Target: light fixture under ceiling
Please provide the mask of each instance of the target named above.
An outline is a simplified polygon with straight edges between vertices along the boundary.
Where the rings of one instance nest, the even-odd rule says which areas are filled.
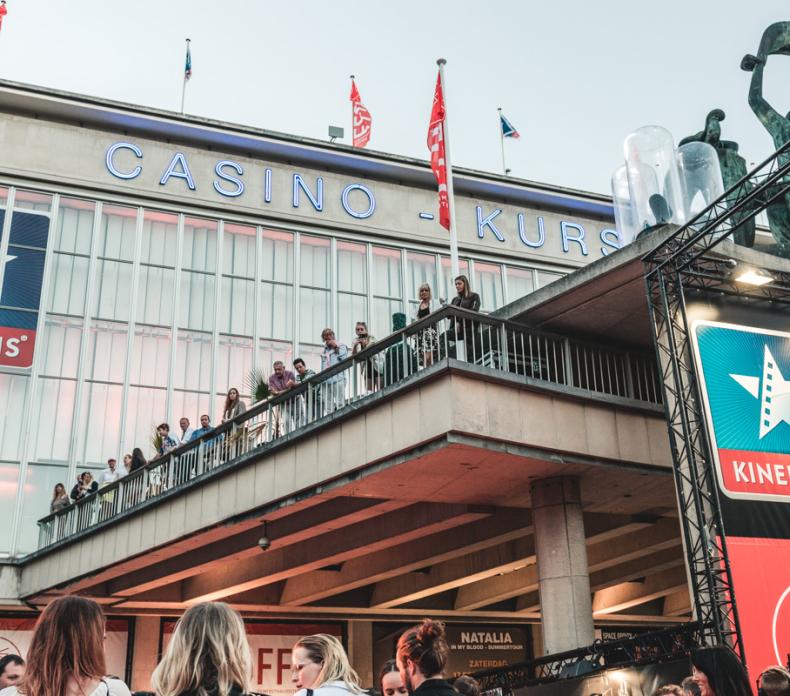
[[[735,281],[744,284],[756,286],[761,286],[770,283],[774,280],[773,277],[761,271],[752,269],[748,269],[735,277]]]

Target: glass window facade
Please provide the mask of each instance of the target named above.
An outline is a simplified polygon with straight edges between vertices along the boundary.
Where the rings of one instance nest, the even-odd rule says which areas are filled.
[[[0,555],[26,553],[36,546],[35,520],[47,514],[54,484],[61,482],[70,490],[79,471],[103,469],[109,456],[119,460],[135,446],[151,456],[154,427],[163,420],[175,424],[185,415],[195,427],[204,412],[218,423],[228,388],[236,386],[249,406],[251,371],[258,370],[268,375],[275,359],[289,363],[298,355],[317,370],[321,330],[331,325],[342,342],[352,343],[355,321],[367,321],[371,333],[381,339],[391,331],[393,313],[416,314],[418,286],[428,282],[436,300],[455,296],[449,258],[438,249],[416,248],[406,239],[400,246],[348,235],[269,228],[252,219],[244,222],[192,216],[173,210],[27,191],[0,186],[0,229],[8,235],[0,249],[24,261],[43,281],[27,295],[3,283],[0,315],[38,330],[35,354],[31,369],[0,368]],[[536,269],[486,258],[463,258],[460,267],[482,299],[483,310],[490,311],[562,275],[555,269]]]

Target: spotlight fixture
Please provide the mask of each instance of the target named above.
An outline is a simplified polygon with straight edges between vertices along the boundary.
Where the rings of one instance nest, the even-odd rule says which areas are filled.
[[[264,520],[264,527],[263,534],[258,541],[258,545],[261,551],[265,551],[269,549],[271,545],[271,541],[267,534],[267,524]]]
[[[766,273],[752,269],[748,269],[735,277],[735,281],[744,284],[756,286],[762,286],[772,282],[774,280],[773,277]]]

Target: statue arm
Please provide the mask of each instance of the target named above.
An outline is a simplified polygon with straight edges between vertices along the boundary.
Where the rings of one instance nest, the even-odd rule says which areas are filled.
[[[782,116],[763,98],[763,73],[765,64],[764,60],[756,65],[755,64],[749,92],[749,104],[754,112],[762,123],[770,130],[769,124],[774,124],[777,119],[782,119]]]

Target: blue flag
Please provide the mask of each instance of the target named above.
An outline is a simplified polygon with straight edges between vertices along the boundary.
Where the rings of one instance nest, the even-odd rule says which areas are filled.
[[[513,125],[509,121],[500,111],[500,118],[503,138],[504,137],[520,138],[520,135]]]

